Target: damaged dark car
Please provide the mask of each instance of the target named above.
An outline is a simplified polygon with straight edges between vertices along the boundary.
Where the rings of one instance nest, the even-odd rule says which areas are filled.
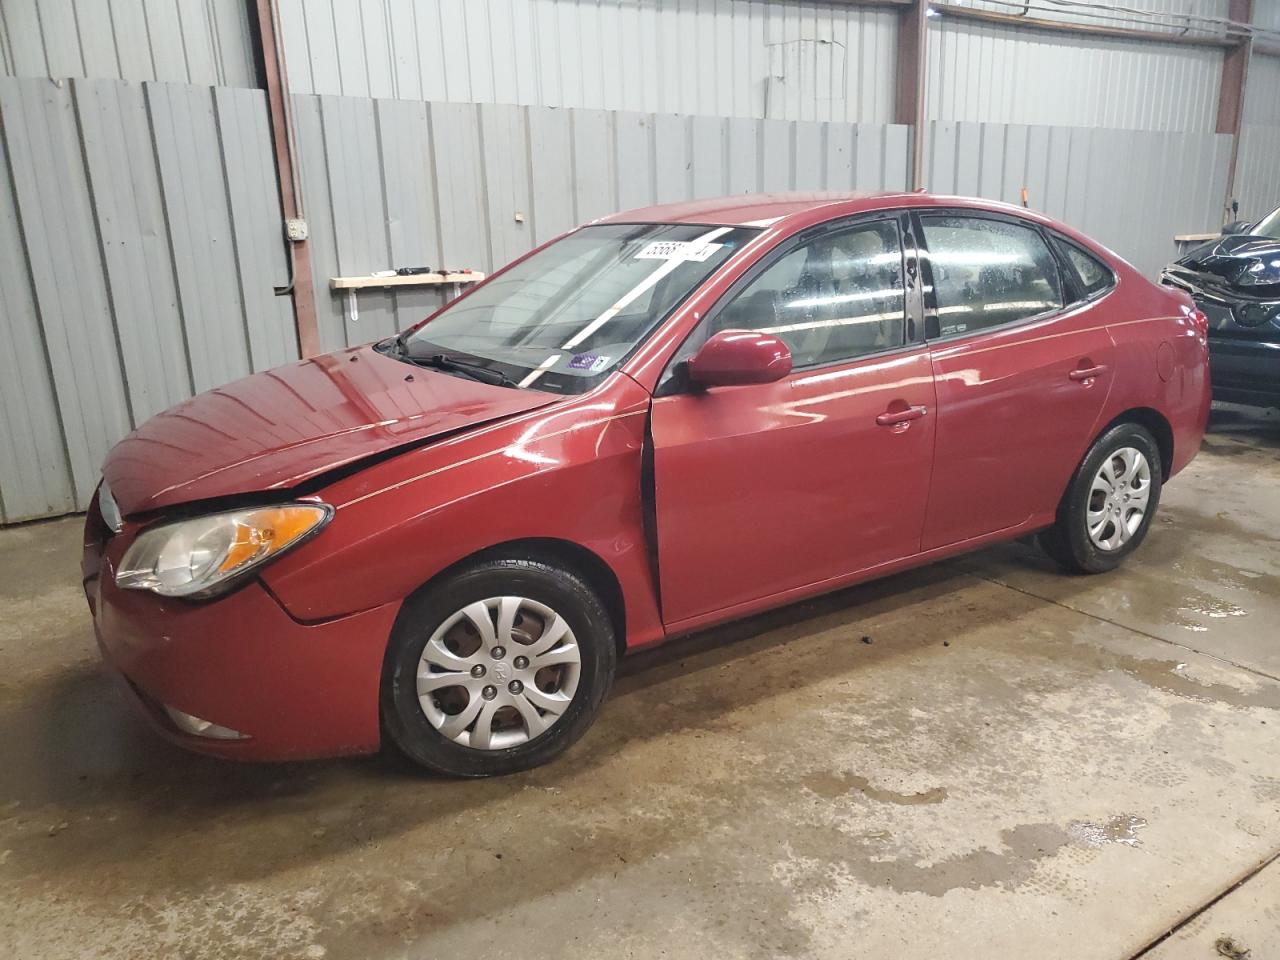
[[[1163,271],[1162,282],[1188,291],[1208,320],[1213,398],[1222,401],[1268,406],[1280,406],[1280,207],[1259,221],[1195,248]]]

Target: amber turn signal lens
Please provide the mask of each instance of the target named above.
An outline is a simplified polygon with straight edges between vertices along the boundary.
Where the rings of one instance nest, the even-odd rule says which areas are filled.
[[[277,553],[312,530],[315,525],[315,513],[310,507],[285,507],[255,511],[251,523],[237,523],[234,538],[219,568],[221,572],[231,573],[260,558]]]

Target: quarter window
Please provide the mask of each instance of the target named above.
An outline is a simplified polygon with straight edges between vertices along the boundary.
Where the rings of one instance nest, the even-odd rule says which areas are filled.
[[[903,344],[905,324],[901,242],[896,222],[886,219],[818,238],[784,255],[755,279],[713,318],[713,332],[726,329],[744,329],[774,334],[789,346],[795,367],[811,366],[860,356]]]
[[[962,335],[1046,313],[1064,306],[1061,280],[1054,257],[1037,229],[1000,220],[971,217],[922,215],[921,220],[931,268],[938,316],[937,336]]]
[[[1069,242],[1063,241],[1060,245],[1080,280],[1084,299],[1110,288],[1113,283],[1113,276],[1110,270],[1096,258]]]

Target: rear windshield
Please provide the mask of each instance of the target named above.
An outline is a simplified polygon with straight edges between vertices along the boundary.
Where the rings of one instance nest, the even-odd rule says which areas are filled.
[[[518,386],[564,393],[583,392],[617,367],[676,306],[759,231],[751,228],[679,224],[609,224],[581,228],[506,271],[434,317],[403,340],[409,360],[443,355],[494,369]]]

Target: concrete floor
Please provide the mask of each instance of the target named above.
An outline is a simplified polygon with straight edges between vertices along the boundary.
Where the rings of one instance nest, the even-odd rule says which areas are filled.
[[[1016,956],[1210,958],[1247,948],[1257,960],[1280,953],[1280,724],[1280,415],[1218,409],[1202,455],[1170,487],[1149,541],[1122,571],[1098,578],[1063,577],[1029,547],[1009,545],[723,628],[631,660],[596,728],[553,766],[501,781],[453,782],[423,776],[395,757],[276,767],[236,766],[190,756],[164,745],[140,726],[99,669],[76,573],[77,519],[0,531],[0,957],[257,957],[896,957]]]

